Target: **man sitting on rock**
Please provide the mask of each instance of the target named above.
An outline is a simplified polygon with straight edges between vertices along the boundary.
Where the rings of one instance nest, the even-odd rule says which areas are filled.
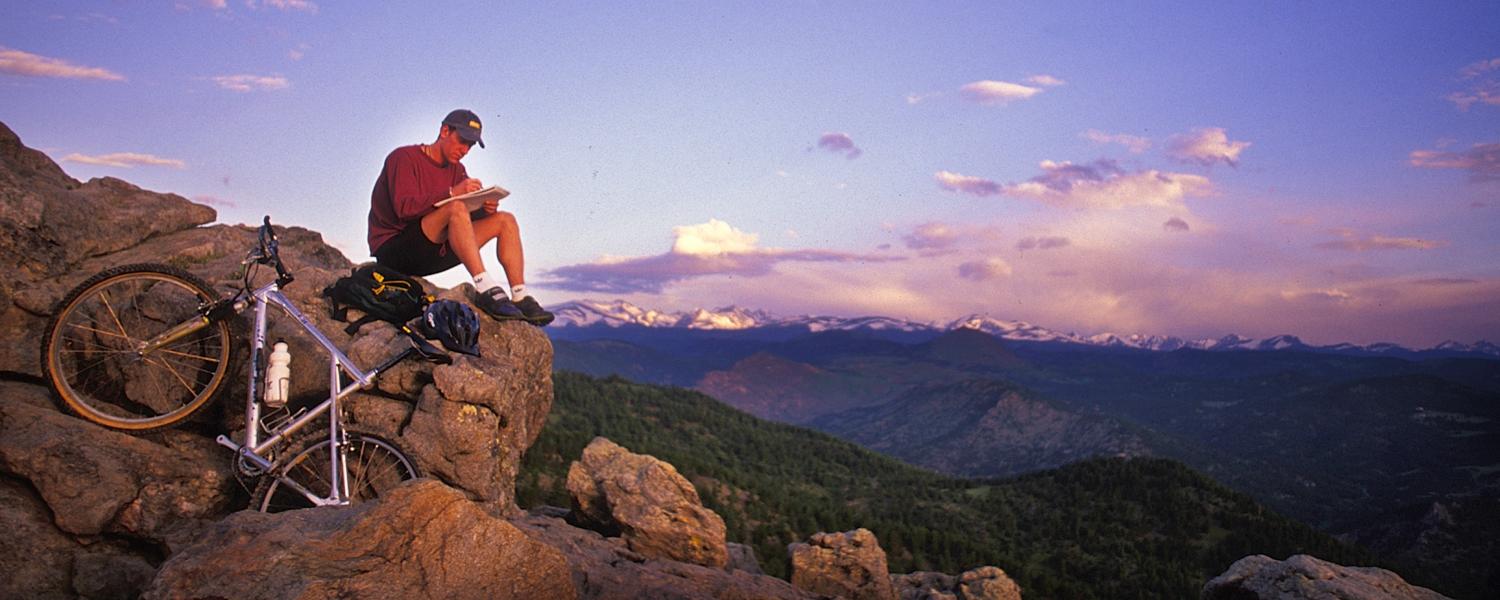
[[[387,156],[381,173],[374,186],[368,220],[368,241],[371,253],[380,264],[409,275],[424,276],[445,271],[461,263],[472,277],[477,293],[473,304],[496,320],[524,320],[543,327],[554,319],[525,289],[523,251],[517,222],[513,214],[498,210],[498,200],[489,201],[471,212],[463,201],[434,206],[441,200],[483,189],[480,180],[469,177],[461,161],[476,142],[483,149],[480,118],[470,110],[462,109],[451,111],[443,121],[434,143],[399,147]],[[509,298],[497,278],[487,272],[479,250],[491,240],[496,240],[496,254],[510,286]]]

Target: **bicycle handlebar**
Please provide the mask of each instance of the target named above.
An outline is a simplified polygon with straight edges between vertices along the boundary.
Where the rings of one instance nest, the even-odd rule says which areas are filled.
[[[293,281],[294,277],[286,269],[279,256],[279,241],[271,224],[268,214],[263,220],[258,232],[258,246],[255,251],[254,261],[260,264],[270,264],[275,268],[278,277],[277,282],[280,287],[284,287]]]

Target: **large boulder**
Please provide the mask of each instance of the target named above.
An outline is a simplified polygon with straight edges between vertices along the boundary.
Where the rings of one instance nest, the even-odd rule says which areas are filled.
[[[193,544],[174,554],[163,566],[143,598],[161,600],[223,597],[244,599],[407,598],[544,598],[566,600],[577,596],[566,561],[559,551],[533,540],[509,522],[489,515],[485,509],[455,490],[431,479],[405,483],[377,502],[345,507],[329,507],[273,514],[244,511],[222,520]]]
[[[1295,555],[1282,562],[1263,555],[1251,555],[1238,560],[1224,573],[1207,582],[1200,596],[1203,600],[1439,600],[1447,597],[1426,588],[1411,585],[1391,571],[1369,567],[1346,567],[1307,555]]]
[[[788,546],[792,565],[791,584],[809,592],[855,600],[892,600],[897,597],[888,571],[886,555],[872,532],[862,527],[851,532],[814,534],[806,543],[795,543]]]
[[[115,540],[95,538],[85,543],[53,527],[47,506],[35,492],[19,481],[0,476],[0,531],[6,532],[0,543],[0,571],[6,575],[0,578],[0,598],[56,599],[73,598],[135,598],[155,573],[156,567],[133,552],[128,544]]]
[[[182,432],[165,432],[150,440],[107,430],[32,403],[7,399],[0,401],[0,471],[30,483],[51,510],[54,525],[63,532],[81,536],[120,534],[165,544],[193,522],[227,513],[236,484],[226,452],[209,440]]]
[[[567,486],[573,501],[575,514],[580,524],[611,533],[618,532],[632,550],[647,556],[722,568],[727,564],[726,529],[722,518],[703,506],[697,489],[671,465],[653,457],[633,453],[603,437],[596,437],[583,451],[580,460],[573,463],[568,473]]]
[[[566,557],[580,600],[633,600],[643,598],[658,600],[693,600],[707,598],[730,600],[811,600],[820,596],[803,591],[780,579],[741,570],[729,570],[649,557],[630,549],[625,541],[618,537],[606,537],[594,531],[574,527],[561,518],[536,514],[512,521],[527,535],[560,551]]]
[[[152,193],[115,178],[98,178],[82,184],[68,176],[41,152],[25,147],[16,134],[0,122],[0,264],[8,275],[0,280],[0,337],[28,340],[24,344],[0,343],[0,370],[39,375],[35,331],[40,331],[50,307],[18,302],[16,296],[25,290],[52,283],[55,278],[68,276],[82,260],[138,246],[143,240],[214,221],[216,214],[212,208],[192,203],[177,195]]]

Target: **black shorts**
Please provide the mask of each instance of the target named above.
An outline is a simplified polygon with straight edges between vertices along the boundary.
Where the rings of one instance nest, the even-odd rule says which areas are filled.
[[[411,222],[401,233],[387,241],[374,253],[377,263],[411,276],[425,276],[446,271],[462,262],[446,243],[436,243],[428,240],[422,230],[420,222]]]

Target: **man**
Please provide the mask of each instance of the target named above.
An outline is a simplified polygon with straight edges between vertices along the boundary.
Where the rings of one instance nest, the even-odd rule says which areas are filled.
[[[462,264],[472,277],[477,293],[473,304],[496,320],[524,320],[543,327],[554,319],[525,289],[523,251],[516,219],[510,212],[498,211],[498,200],[487,201],[481,208],[470,212],[463,201],[434,206],[440,200],[479,190],[483,187],[480,181],[469,177],[461,161],[476,142],[483,149],[480,118],[470,110],[458,109],[446,115],[434,143],[399,147],[388,155],[381,173],[374,186],[368,222],[368,244],[377,263],[414,276],[432,275]],[[491,240],[496,240],[496,255],[509,283],[510,298],[497,278],[487,272],[479,250]]]

